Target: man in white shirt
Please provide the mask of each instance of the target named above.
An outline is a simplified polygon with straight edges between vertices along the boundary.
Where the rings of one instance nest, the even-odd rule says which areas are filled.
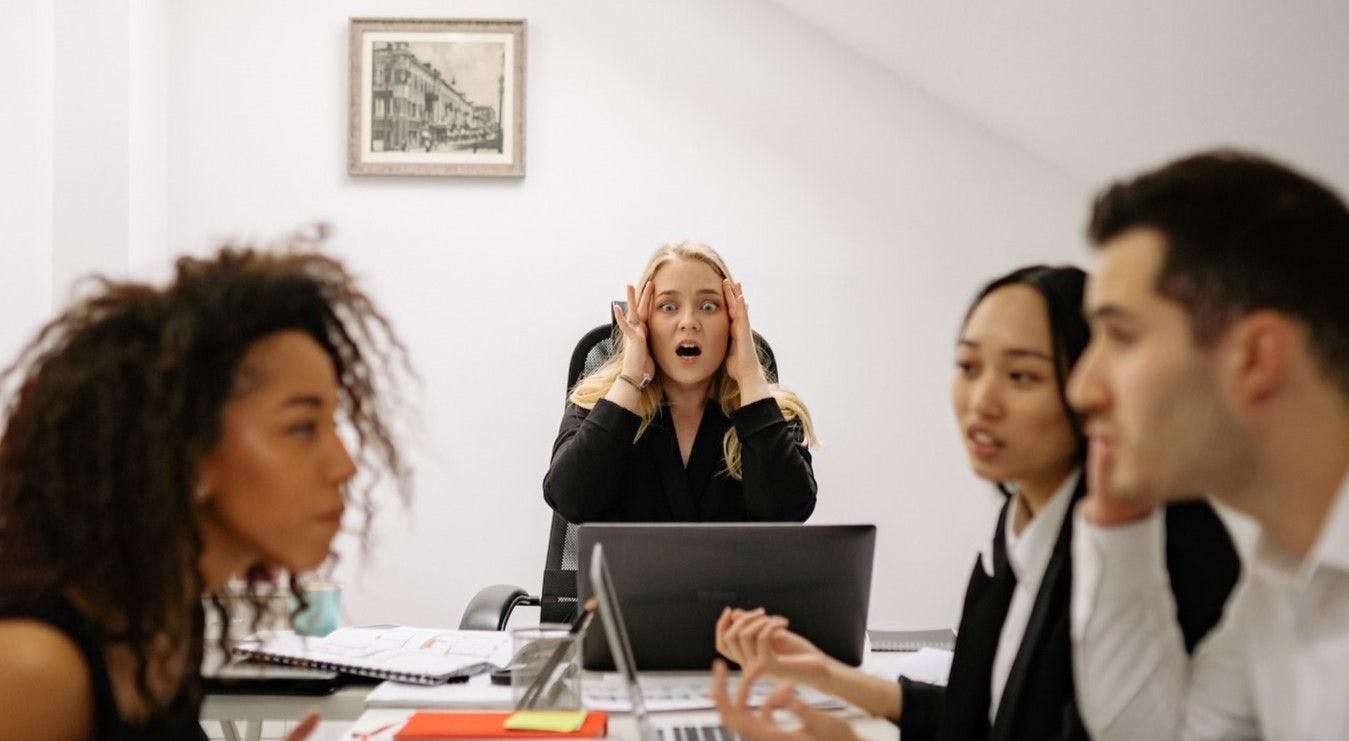
[[[1094,335],[1068,386],[1070,401],[1085,417],[1090,443],[1090,492],[1079,506],[1073,547],[1075,575],[1071,622],[1078,703],[1085,726],[1098,738],[1349,738],[1349,212],[1334,192],[1274,162],[1235,152],[1212,152],[1187,158],[1109,188],[1096,201],[1089,232],[1100,256],[1084,302]],[[1163,561],[1163,540],[1158,504],[1208,494],[1255,519],[1260,537],[1221,622],[1189,658],[1182,645]]]

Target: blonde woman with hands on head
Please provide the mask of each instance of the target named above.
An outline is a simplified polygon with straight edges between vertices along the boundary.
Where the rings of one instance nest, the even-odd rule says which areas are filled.
[[[754,521],[804,521],[814,510],[816,487],[807,443],[815,439],[809,413],[800,398],[779,386],[762,365],[753,337],[743,287],[733,279],[722,257],[705,244],[686,242],[662,246],[652,257],[637,284],[627,286],[628,310],[614,306],[614,319],[622,333],[611,359],[579,382],[571,391],[543,486],[545,501],[569,522]]]

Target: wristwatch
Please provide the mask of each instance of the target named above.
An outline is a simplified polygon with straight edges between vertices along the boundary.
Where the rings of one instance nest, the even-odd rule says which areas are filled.
[[[626,382],[639,391],[644,390],[654,378],[650,373],[645,373],[640,383],[631,377],[625,374],[619,374],[618,379]]]

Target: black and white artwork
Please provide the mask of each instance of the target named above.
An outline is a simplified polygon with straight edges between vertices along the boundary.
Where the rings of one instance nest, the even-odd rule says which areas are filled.
[[[349,118],[348,171],[355,175],[457,175],[524,176],[524,20],[351,19],[351,100]]]

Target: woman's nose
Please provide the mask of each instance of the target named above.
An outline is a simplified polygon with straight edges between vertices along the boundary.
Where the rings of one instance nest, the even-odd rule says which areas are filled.
[[[997,381],[991,374],[985,374],[983,378],[979,378],[973,382],[971,392],[971,407],[982,416],[996,416],[1002,411],[1001,400],[1001,390]]]
[[[346,445],[339,436],[333,435],[334,447],[331,453],[329,465],[329,475],[334,480],[340,483],[344,483],[352,478],[357,472],[357,466]]]

